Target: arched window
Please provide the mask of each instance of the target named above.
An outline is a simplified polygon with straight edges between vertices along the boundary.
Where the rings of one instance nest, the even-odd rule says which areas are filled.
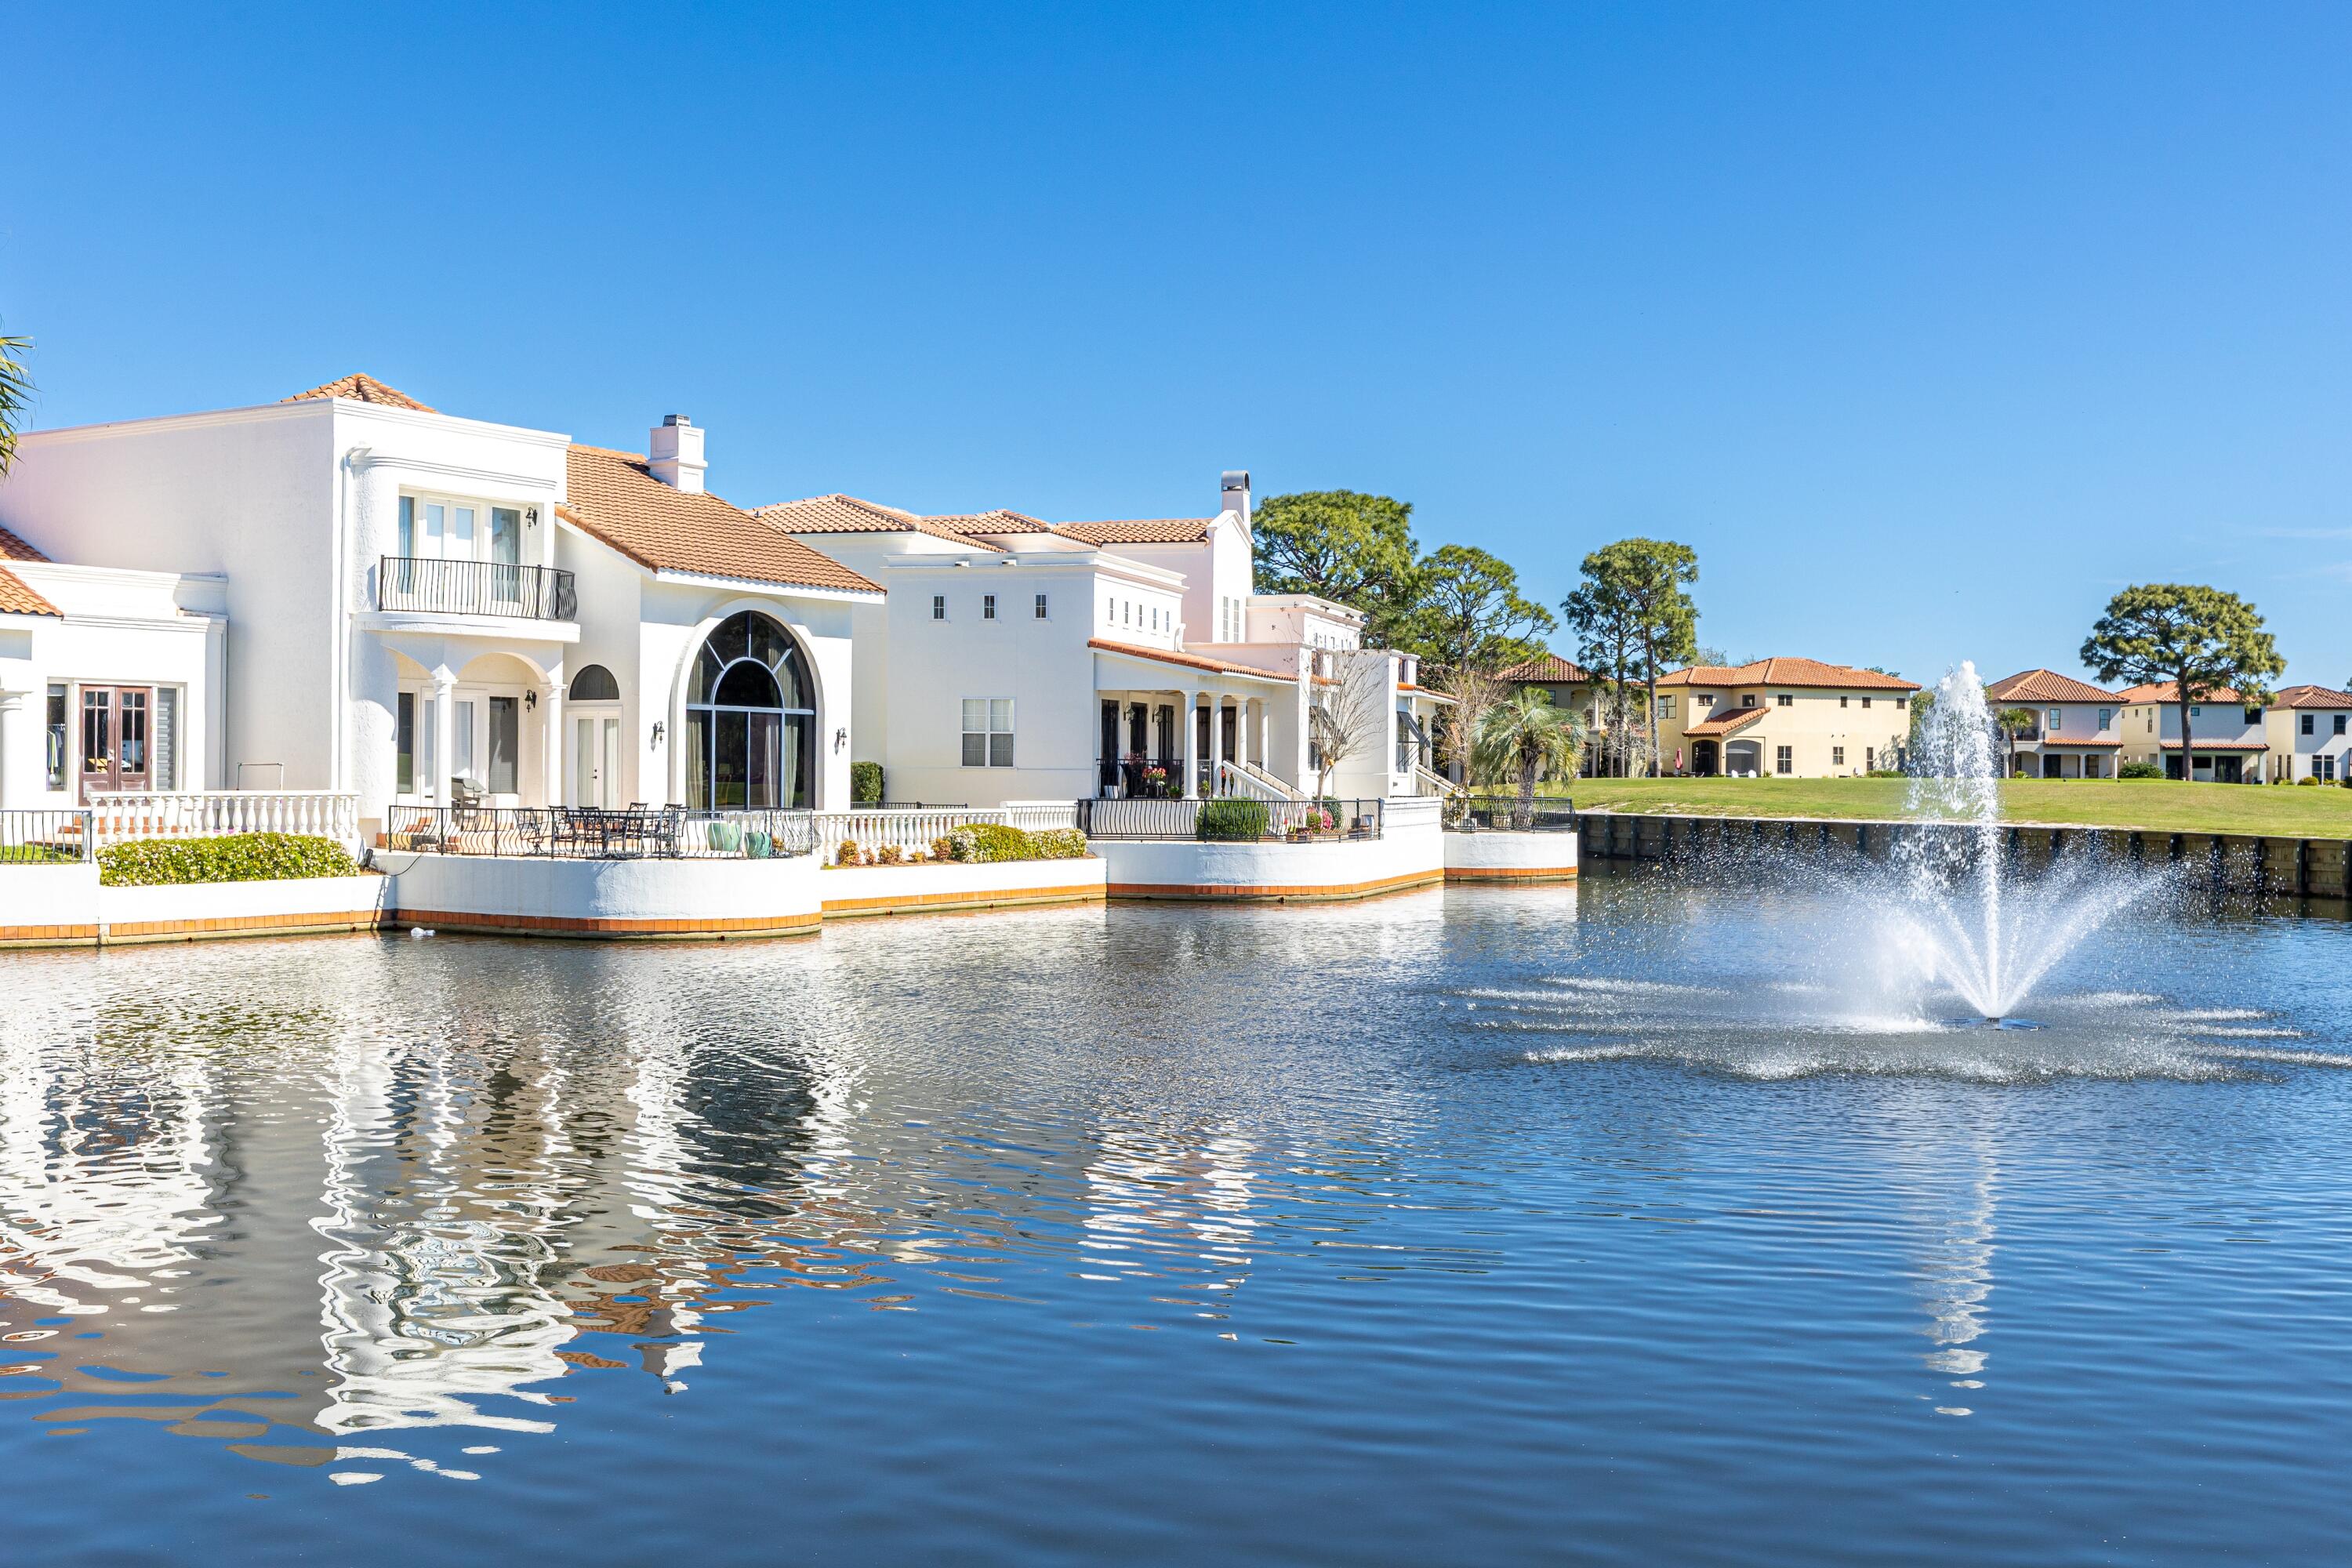
[[[618,701],[620,694],[616,680],[608,668],[601,665],[592,664],[582,668],[574,678],[569,689],[568,700],[573,702],[602,701]]]
[[[713,629],[697,659],[688,695],[686,765],[688,805],[697,809],[756,808],[804,808],[811,805],[815,714],[803,656],[787,630],[762,614],[746,611],[730,617]]]

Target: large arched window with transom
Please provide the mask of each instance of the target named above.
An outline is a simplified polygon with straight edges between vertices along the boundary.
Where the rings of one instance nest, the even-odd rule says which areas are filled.
[[[747,611],[730,617],[715,627],[697,659],[687,706],[687,783],[688,805],[696,809],[804,808],[813,805],[812,779],[815,723],[814,693],[802,650],[784,628],[764,615]]]

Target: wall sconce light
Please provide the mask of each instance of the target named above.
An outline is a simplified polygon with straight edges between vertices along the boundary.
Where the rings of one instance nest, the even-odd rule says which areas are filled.
[[[834,748],[836,752],[844,749],[847,739],[847,732],[845,728],[837,728],[834,739]]]
[[[526,525],[530,527],[537,527],[539,521],[539,510],[535,507],[526,509],[525,517]]]
[[[652,728],[651,737],[652,744],[656,747],[660,746],[664,738],[665,727],[664,722],[656,720]]]
[[[534,710],[538,703],[536,689],[526,689],[524,696],[524,707],[526,711]]]

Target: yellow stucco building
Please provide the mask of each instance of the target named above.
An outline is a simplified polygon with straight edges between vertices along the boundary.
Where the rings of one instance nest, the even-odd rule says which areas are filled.
[[[1772,658],[1733,668],[1693,667],[1660,679],[1657,722],[1667,771],[1701,775],[1821,777],[1850,776],[1902,765],[1916,684],[1890,675],[1805,658]]]

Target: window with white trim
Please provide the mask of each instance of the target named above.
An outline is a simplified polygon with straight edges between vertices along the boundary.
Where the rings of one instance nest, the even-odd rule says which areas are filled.
[[[984,698],[961,700],[961,765],[968,767],[1013,767],[1014,750],[1013,699]]]

